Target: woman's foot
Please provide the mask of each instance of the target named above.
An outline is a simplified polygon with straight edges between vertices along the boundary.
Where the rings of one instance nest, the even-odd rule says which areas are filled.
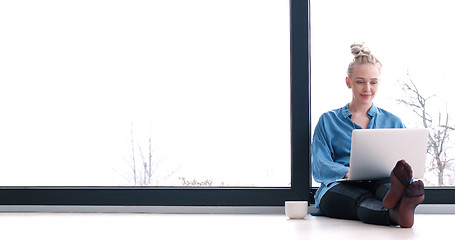
[[[396,208],[390,210],[389,215],[392,222],[399,225],[404,228],[411,228],[414,223],[414,213],[415,209],[419,204],[423,202],[424,198],[424,186],[423,182],[419,180],[411,183],[405,190],[401,201]]]
[[[412,178],[412,169],[410,165],[404,160],[399,160],[396,165],[392,171],[390,177],[391,182],[391,186],[383,200],[383,206],[388,209],[392,209],[396,207],[399,201],[402,199],[403,193],[407,186],[409,186],[410,182]]]

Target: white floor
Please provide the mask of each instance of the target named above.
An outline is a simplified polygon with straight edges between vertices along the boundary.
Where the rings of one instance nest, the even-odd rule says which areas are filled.
[[[323,217],[316,217],[309,215],[304,220],[288,220],[283,214],[161,214],[139,213],[0,213],[0,235],[2,239],[103,239],[126,239],[130,240],[141,239],[228,239],[232,240],[243,239],[303,239],[307,240],[316,239],[363,239],[427,239],[453,236],[455,219],[455,215],[450,214],[417,214],[414,227],[410,229],[370,225],[355,221],[340,220]]]

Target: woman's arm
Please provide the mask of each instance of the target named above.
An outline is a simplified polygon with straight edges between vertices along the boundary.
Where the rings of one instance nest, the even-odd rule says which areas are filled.
[[[316,181],[327,185],[337,180],[348,176],[349,172],[349,167],[335,161],[332,156],[333,154],[330,153],[329,148],[326,144],[318,140],[314,139],[312,146],[313,159],[312,166],[313,176]]]
[[[315,129],[313,137],[313,142],[311,146],[312,154],[312,166],[313,176],[316,181],[322,183],[326,185],[344,177],[348,176],[349,167],[341,163],[340,159],[336,159],[338,158],[345,157],[349,158],[349,154],[341,156],[337,156],[335,153],[335,147],[333,141],[337,136],[337,133],[333,132],[327,132],[327,129],[333,129],[324,125],[324,118],[321,117]],[[343,141],[341,141],[341,144],[351,144]],[[349,159],[346,159],[346,165],[348,165]],[[340,142],[336,143],[340,145]]]

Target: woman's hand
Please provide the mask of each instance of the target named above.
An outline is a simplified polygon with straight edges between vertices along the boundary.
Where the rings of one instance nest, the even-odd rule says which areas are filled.
[[[350,168],[346,174],[345,173],[344,179],[348,179],[349,178],[350,170]]]

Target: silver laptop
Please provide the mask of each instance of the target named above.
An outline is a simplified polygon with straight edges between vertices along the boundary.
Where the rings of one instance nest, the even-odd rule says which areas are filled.
[[[357,129],[352,132],[350,170],[350,176],[348,180],[372,180],[385,178],[390,176],[391,171],[399,160],[404,159],[411,165],[413,172],[413,178],[423,178],[425,167],[428,138],[428,129],[407,129],[400,128],[396,129]]]

